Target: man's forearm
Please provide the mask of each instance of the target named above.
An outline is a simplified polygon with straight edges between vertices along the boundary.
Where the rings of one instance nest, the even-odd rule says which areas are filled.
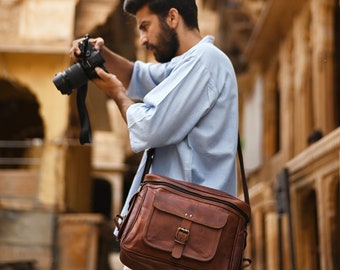
[[[113,98],[117,105],[125,122],[127,122],[127,111],[130,106],[135,103],[127,96],[126,92],[122,91],[117,93],[113,96]]]
[[[105,60],[104,64],[110,73],[115,74],[117,77],[123,84],[126,88],[128,87],[131,79],[134,63],[119,55],[110,51],[105,45],[101,50],[101,54]]]

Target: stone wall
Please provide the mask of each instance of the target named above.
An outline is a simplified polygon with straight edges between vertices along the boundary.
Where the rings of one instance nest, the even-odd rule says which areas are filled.
[[[331,238],[339,239],[339,234],[333,231],[339,220],[339,164],[338,123],[338,105],[334,104],[334,98],[339,92],[339,85],[335,84],[334,76],[336,69],[334,52],[339,44],[335,44],[335,37],[339,34],[335,27],[334,15],[339,8],[337,1],[312,0],[291,2],[275,1],[267,1],[263,6],[245,52],[250,66],[249,73],[239,76],[241,89],[243,134],[245,141],[244,155],[254,159],[257,167],[248,167],[248,175],[253,213],[251,228],[251,244],[247,252],[255,259],[254,267],[258,269],[336,269],[339,260],[332,255],[340,247]],[[278,202],[278,176],[286,168],[289,187],[291,213],[279,213]],[[243,127],[253,120],[247,117],[247,104],[253,104],[259,80],[263,81],[261,88],[262,98],[256,109],[261,111],[261,127],[256,130]],[[310,141],[310,135],[317,135],[320,130],[324,137],[319,141]],[[251,144],[260,145],[259,149],[254,153]],[[251,140],[260,135],[261,142]],[[293,240],[289,241],[292,233]]]

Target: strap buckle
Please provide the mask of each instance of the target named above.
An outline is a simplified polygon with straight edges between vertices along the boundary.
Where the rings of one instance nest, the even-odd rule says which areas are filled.
[[[185,245],[189,237],[190,233],[191,232],[187,229],[180,227],[178,227],[176,233],[175,238],[175,242],[182,245]]]

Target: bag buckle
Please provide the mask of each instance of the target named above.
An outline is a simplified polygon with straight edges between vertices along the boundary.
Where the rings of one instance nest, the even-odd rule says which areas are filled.
[[[187,229],[180,227],[178,227],[176,233],[175,238],[175,242],[182,245],[185,245],[189,237],[190,233],[191,232]]]
[[[114,217],[113,221],[115,225],[118,229],[118,232],[121,228],[121,226],[124,219],[124,217],[118,214],[117,214],[115,218]]]

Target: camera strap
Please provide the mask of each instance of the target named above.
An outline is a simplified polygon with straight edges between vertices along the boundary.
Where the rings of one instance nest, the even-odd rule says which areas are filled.
[[[87,88],[88,84],[85,84],[77,89],[77,104],[78,112],[81,128],[80,133],[79,140],[81,144],[90,143],[92,142],[92,135],[90,122],[85,102],[87,93]]]

